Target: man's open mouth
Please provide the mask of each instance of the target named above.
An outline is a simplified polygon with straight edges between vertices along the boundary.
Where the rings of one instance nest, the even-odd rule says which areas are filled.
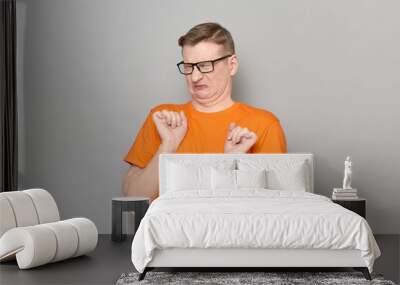
[[[194,87],[196,90],[200,90],[208,88],[207,87],[207,85],[194,85]]]

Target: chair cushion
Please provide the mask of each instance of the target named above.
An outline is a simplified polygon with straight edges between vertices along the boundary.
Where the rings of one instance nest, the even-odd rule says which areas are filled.
[[[17,227],[31,226],[39,223],[38,216],[36,212],[35,207],[32,200],[29,195],[21,191],[14,191],[10,192],[2,192],[1,195],[7,199],[10,204],[13,211],[15,221]]]
[[[0,228],[0,237],[6,232],[10,229],[11,229],[17,226],[13,210],[9,201],[5,196],[0,195],[0,215],[1,219]]]
[[[21,191],[0,192],[0,209],[2,220],[0,224],[0,237],[8,230],[15,227],[33,226],[34,225],[59,221],[60,219],[58,208],[56,203],[51,194],[47,191],[43,189],[29,189]]]
[[[0,239],[0,261],[9,260],[16,257],[18,265],[20,269],[26,269],[61,260],[82,255],[91,251],[96,247],[98,239],[98,234],[97,229],[94,223],[88,219],[84,218],[74,218],[72,219],[50,223],[31,226],[14,228],[7,231]]]
[[[28,194],[32,200],[34,204],[39,220],[39,224],[54,222],[59,221],[60,219],[58,208],[56,203],[52,195],[47,191],[43,189],[28,189],[21,192]]]

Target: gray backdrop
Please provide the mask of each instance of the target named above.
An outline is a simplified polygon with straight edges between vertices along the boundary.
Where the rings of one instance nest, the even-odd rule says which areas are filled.
[[[20,188],[43,187],[54,195],[63,218],[82,216],[92,219],[102,233],[111,233],[111,198],[120,195],[122,178],[128,166],[122,159],[130,147],[150,108],[160,103],[181,103],[189,99],[184,80],[174,65],[181,60],[177,39],[193,25],[207,21],[217,21],[229,29],[235,39],[240,65],[234,84],[234,99],[270,110],[279,117],[286,133],[289,152],[313,152],[316,159],[316,193],[330,196],[333,187],[341,187],[343,175],[343,163],[346,155],[351,155],[354,161],[353,184],[367,200],[367,218],[375,233],[400,234],[400,197],[399,182],[400,156],[399,113],[400,79],[400,34],[399,1],[199,1],[128,1],[18,0],[18,88],[20,119]]]

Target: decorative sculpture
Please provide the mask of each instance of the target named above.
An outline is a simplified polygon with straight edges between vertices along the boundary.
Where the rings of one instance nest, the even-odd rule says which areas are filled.
[[[352,168],[351,170],[352,165],[352,161],[350,160],[350,156],[347,156],[345,161],[344,163],[345,167],[344,171],[343,188],[344,189],[352,189],[351,185],[352,179]]]

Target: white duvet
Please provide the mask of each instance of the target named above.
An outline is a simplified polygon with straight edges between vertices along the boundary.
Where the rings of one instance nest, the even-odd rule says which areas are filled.
[[[167,193],[154,200],[140,224],[133,240],[132,247],[132,261],[136,269],[141,273],[152,259],[154,250],[174,247],[183,248],[301,248],[332,249],[359,249],[367,267],[372,272],[374,260],[381,255],[369,225],[364,218],[332,202],[329,198],[319,195],[306,192],[252,189],[242,189],[238,191],[223,191],[213,192],[189,190]]]

